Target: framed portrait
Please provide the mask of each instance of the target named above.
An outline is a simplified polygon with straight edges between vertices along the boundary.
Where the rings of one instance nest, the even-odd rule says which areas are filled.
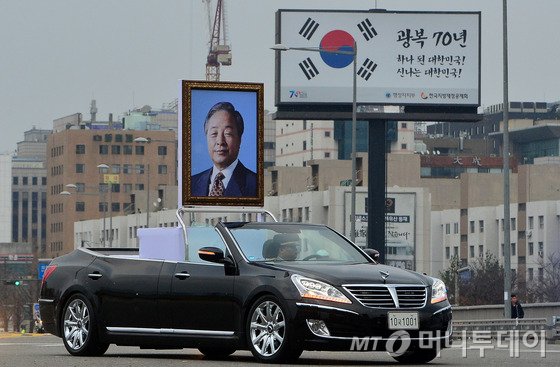
[[[262,83],[211,82],[203,81],[182,81],[181,83],[181,112],[180,135],[181,157],[179,161],[181,174],[181,198],[183,206],[203,205],[218,206],[264,206],[263,155],[264,97],[264,87]]]

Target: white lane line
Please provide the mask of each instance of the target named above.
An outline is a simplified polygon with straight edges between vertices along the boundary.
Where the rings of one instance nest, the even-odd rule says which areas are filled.
[[[47,347],[63,347],[63,345],[59,343],[59,344],[38,343],[37,343],[0,343],[0,346],[28,346]]]

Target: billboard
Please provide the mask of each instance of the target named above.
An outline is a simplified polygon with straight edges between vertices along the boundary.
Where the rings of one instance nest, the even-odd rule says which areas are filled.
[[[416,12],[297,10],[278,10],[277,15],[276,42],[290,49],[285,51],[277,51],[276,66],[276,105],[290,105],[352,103],[353,74],[353,59],[355,51],[357,65],[356,82],[358,104],[394,105],[447,105],[480,106],[480,12]]]

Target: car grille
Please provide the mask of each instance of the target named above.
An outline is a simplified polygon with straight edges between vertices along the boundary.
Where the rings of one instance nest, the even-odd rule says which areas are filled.
[[[422,308],[426,303],[427,288],[423,286],[391,285],[345,285],[344,288],[349,292],[361,303],[366,307],[379,308]]]

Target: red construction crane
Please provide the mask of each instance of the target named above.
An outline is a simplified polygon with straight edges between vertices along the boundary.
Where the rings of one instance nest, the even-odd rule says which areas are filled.
[[[227,45],[226,30],[226,19],[224,9],[224,0],[218,0],[217,3],[213,22],[211,25],[211,8],[210,4],[211,0],[202,0],[206,2],[208,14],[210,35],[209,50],[206,65],[206,81],[220,81],[220,65],[228,66],[232,64],[231,46]]]

